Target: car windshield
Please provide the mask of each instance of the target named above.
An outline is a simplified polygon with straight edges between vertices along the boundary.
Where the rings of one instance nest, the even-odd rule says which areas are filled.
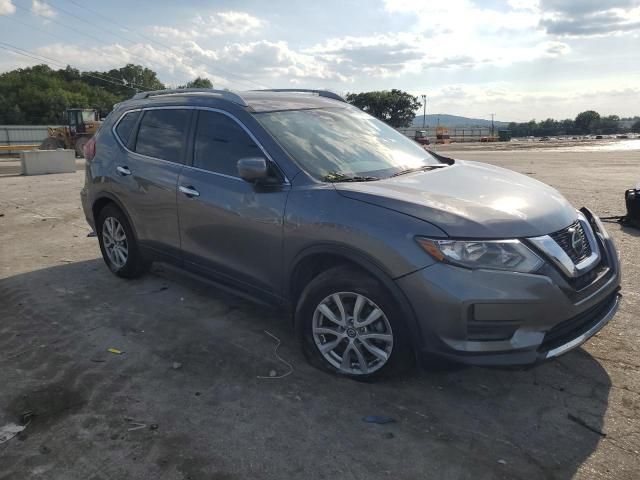
[[[327,181],[339,181],[350,180],[365,181],[389,177],[400,172],[442,164],[415,142],[379,120],[353,107],[280,111],[259,113],[255,115],[259,121],[294,159],[302,168],[315,177]]]

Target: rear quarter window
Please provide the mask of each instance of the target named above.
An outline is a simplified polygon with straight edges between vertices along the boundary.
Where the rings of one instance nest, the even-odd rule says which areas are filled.
[[[116,127],[116,134],[119,138],[123,145],[128,145],[129,140],[131,136],[133,129],[135,126],[140,113],[138,110],[134,112],[129,112],[124,115],[119,122]]]

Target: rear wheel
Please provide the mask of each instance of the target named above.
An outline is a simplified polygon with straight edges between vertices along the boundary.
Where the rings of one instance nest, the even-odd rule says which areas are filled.
[[[55,150],[60,148],[64,148],[64,143],[59,138],[53,137],[47,137],[47,138],[43,140],[39,148],[41,150]]]
[[[366,379],[384,375],[397,374],[407,370],[413,365],[414,357],[406,327],[393,298],[377,280],[359,269],[352,267],[336,267],[318,275],[305,289],[300,299],[296,313],[296,321],[306,357],[315,366],[334,373],[361,379]]]
[[[149,268],[149,262],[143,258],[129,222],[123,212],[115,204],[109,204],[100,211],[97,224],[100,247],[105,262],[112,272],[118,276],[126,278],[135,278],[140,276]]]

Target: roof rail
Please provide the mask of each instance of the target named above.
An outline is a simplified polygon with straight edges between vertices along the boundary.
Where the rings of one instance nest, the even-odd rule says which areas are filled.
[[[307,89],[262,89],[260,90],[254,90],[252,91],[271,92],[289,92],[296,93],[294,92],[309,93],[314,93],[319,96],[341,101],[346,103],[345,99],[339,95],[333,92],[327,90]]]
[[[208,94],[218,96],[224,99],[240,105],[246,108],[248,105],[242,97],[236,93],[226,90],[220,90],[204,88],[183,88],[181,89],[170,89],[150,91],[142,92],[138,93],[132,97],[133,100],[137,100],[166,95],[181,95],[204,94]]]

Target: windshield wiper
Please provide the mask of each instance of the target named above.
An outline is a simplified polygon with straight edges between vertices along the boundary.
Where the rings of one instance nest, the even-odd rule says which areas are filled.
[[[360,182],[375,181],[380,179],[374,176],[350,176],[345,174],[339,173],[331,173],[322,178],[325,182]]]
[[[406,174],[423,171],[429,171],[435,169],[446,167],[448,165],[423,165],[425,166],[416,167],[408,169],[402,170],[391,175],[391,177],[394,177]]]

